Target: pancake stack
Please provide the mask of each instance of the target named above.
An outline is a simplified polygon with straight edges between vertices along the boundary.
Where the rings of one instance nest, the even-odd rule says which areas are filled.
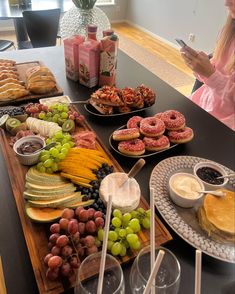
[[[227,244],[235,245],[235,193],[231,191],[227,190],[222,191],[226,193],[224,197],[219,197],[208,194],[205,196],[203,204],[198,211],[199,223],[203,230],[205,230],[211,238],[219,242]]]

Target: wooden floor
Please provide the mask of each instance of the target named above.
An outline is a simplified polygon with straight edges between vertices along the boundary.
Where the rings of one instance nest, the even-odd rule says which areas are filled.
[[[191,71],[184,63],[180,55],[178,50],[172,47],[160,40],[155,38],[148,34],[126,23],[116,23],[111,26],[117,34],[121,34],[125,37],[129,39],[147,50],[151,53],[161,58],[166,62],[172,65],[184,73],[191,77],[193,76]],[[13,40],[16,44],[16,38],[14,32],[1,32],[1,39],[8,39]],[[187,96],[191,92],[192,84],[186,85],[177,88],[178,91]],[[57,44],[60,45],[60,41],[58,40]]]

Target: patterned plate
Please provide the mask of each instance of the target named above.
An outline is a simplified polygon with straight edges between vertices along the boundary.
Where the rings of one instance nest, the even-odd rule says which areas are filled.
[[[164,160],[154,167],[150,179],[150,187],[154,188],[155,205],[162,216],[165,220],[177,234],[187,242],[194,247],[215,258],[231,263],[235,263],[235,247],[217,242],[211,239],[200,227],[196,216],[197,207],[188,209],[179,207],[170,200],[168,192],[168,182],[171,175],[177,172],[186,172],[193,173],[193,168],[196,163],[203,161],[209,161],[209,160],[197,157],[185,156],[178,156],[174,157],[171,157]],[[230,179],[228,184],[224,187],[230,190],[234,190],[235,186],[235,179]],[[232,173],[233,171],[221,165],[228,173]]]

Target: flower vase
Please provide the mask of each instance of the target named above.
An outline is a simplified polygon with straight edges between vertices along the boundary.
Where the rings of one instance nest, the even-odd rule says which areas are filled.
[[[74,6],[64,14],[63,18],[61,19],[60,28],[60,32],[62,39],[64,39],[72,36],[75,35],[87,36],[87,27],[90,23],[91,24],[97,25],[98,29],[97,34],[97,39],[101,39],[103,36],[102,32],[105,30],[110,29],[110,23],[108,18],[104,12],[99,8],[95,6],[91,9],[82,9],[75,6]]]

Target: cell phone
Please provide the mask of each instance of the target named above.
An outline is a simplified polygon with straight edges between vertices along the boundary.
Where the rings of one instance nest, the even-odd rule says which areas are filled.
[[[182,47],[184,47],[188,45],[182,40],[177,38],[175,39],[178,44]]]

